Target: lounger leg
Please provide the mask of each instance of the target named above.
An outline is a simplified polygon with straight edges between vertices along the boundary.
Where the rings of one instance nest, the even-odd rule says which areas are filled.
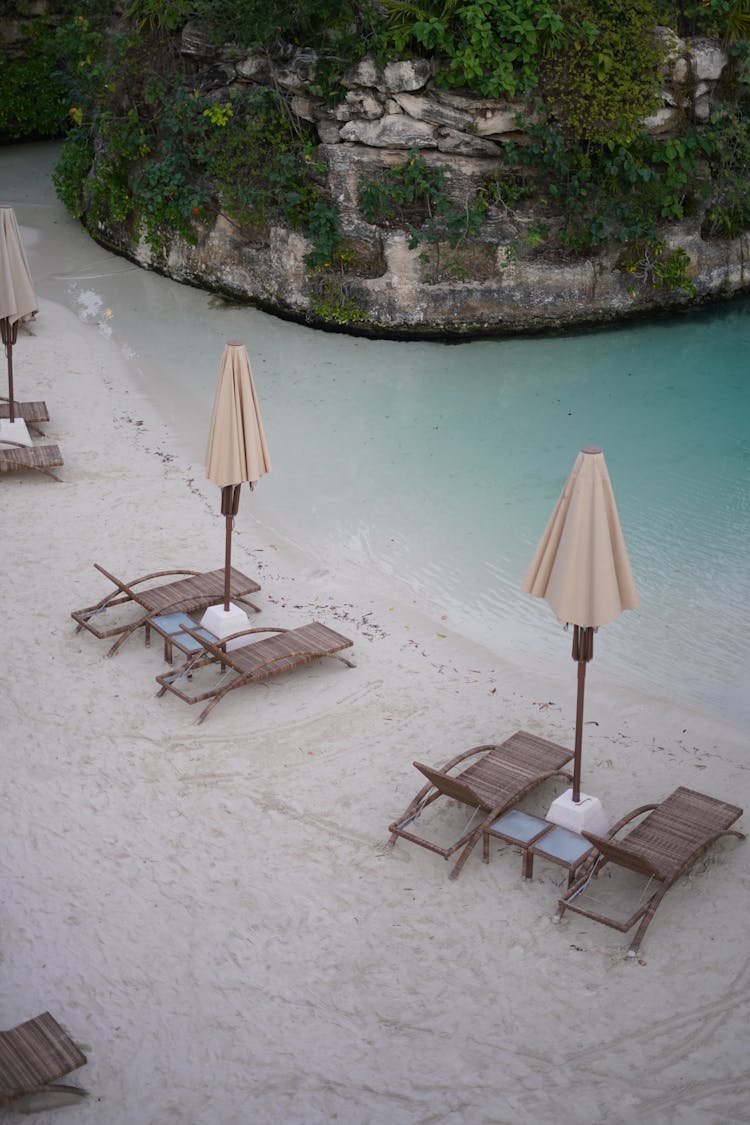
[[[654,916],[657,907],[661,902],[668,887],[665,887],[663,892],[657,896],[651,904],[641,920],[635,935],[628,948],[627,957],[631,958],[636,956],[646,931]]]
[[[481,825],[471,837],[464,847],[458,860],[452,869],[449,876],[452,880],[457,878],[483,832],[483,825]]]
[[[223,696],[224,692],[216,695],[207,705],[200,714],[197,720],[197,724],[202,724],[207,717]]]
[[[227,693],[235,688],[248,683],[247,677],[238,677],[223,688],[217,691],[216,693],[200,714],[197,720],[198,725],[202,723],[221,700]]]
[[[246,597],[235,597],[233,601],[242,603],[250,607],[257,613],[261,613],[261,608],[251,601]]]
[[[118,638],[110,648],[106,654],[107,658],[115,655],[123,644],[143,625],[147,624],[148,618],[143,618],[129,626],[120,634]]]

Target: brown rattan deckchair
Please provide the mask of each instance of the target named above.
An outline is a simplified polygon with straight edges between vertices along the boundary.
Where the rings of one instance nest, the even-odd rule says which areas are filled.
[[[48,1011],[10,1030],[0,1031],[0,1107],[6,1107],[12,1102],[30,1095],[55,1095],[56,1106],[86,1096],[86,1091],[74,1086],[60,1085],[56,1080],[87,1063],[86,1057]]]
[[[40,423],[50,421],[46,402],[40,401],[21,402],[13,400],[14,416],[25,421],[28,427],[36,430],[40,434],[44,433],[39,428]],[[10,418],[10,402],[8,398],[0,395],[0,420]]]
[[[439,771],[418,762],[412,763],[428,780],[428,784],[420,790],[400,818],[389,826],[391,847],[401,837],[442,855],[446,860],[458,850],[463,849],[450,874],[450,878],[456,878],[484,831],[500,815],[514,806],[523,796],[549,778],[563,772],[563,767],[574,757],[572,751],[524,731],[519,731],[500,744],[484,744],[468,750],[452,759]],[[448,797],[484,813],[478,824],[472,823],[456,842],[445,848],[407,829],[430,804],[442,796]],[[458,765],[479,754],[479,759],[458,774],[448,773]]]
[[[50,469],[64,465],[58,445],[25,445],[0,438],[0,472],[9,472],[27,470],[37,470],[59,481],[59,479]]]
[[[161,685],[158,697],[169,691],[188,703],[211,700],[196,720],[201,723],[222,698],[230,691],[249,683],[260,682],[278,674],[326,657],[334,658],[353,668],[353,662],[337,654],[342,650],[352,646],[353,642],[319,622],[313,622],[293,629],[256,628],[236,633],[213,643],[202,633],[185,628],[185,632],[201,645],[201,650],[176,670],[157,676],[157,682]],[[232,675],[230,679],[202,692],[191,694],[183,689],[182,681],[192,675],[194,671],[215,663]],[[227,643],[262,632],[275,634],[261,640],[240,645],[227,651]]]
[[[625,933],[640,919],[640,923],[627,954],[634,957],[657,908],[668,891],[692,866],[704,851],[722,836],[732,835],[743,841],[746,835],[730,827],[744,812],[741,808],[680,786],[662,802],[638,807],[626,815],[613,826],[605,837],[582,833],[599,851],[593,867],[574,883],[559,902],[557,921],[569,909]],[[654,882],[648,884],[646,895],[627,918],[620,919],[592,908],[588,909],[577,900],[589,883],[608,862],[649,877]],[[613,838],[621,829],[644,813],[649,814],[619,842]]]
[[[155,616],[177,612],[198,612],[223,599],[225,573],[224,568],[203,572],[185,569],[154,572],[130,582],[123,582],[95,562],[94,567],[114,584],[116,588],[95,605],[74,611],[70,614],[77,623],[76,632],[84,628],[100,639],[118,637],[106,654],[113,656],[129,637],[141,627],[145,628],[146,644],[150,644],[149,619]],[[260,585],[232,567],[230,577],[231,597],[260,613],[259,608],[245,596],[260,590]],[[106,612],[114,607],[131,603],[137,608],[137,617],[132,621],[107,626]],[[177,575],[183,576],[173,581],[158,583],[159,579],[172,577]],[[157,583],[144,588],[139,588],[146,582]]]

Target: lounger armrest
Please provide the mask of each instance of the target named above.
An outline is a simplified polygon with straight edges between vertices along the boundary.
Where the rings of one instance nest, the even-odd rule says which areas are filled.
[[[231,641],[257,633],[282,633],[290,631],[282,628],[264,627],[257,627],[237,632],[221,638],[217,638],[215,643],[207,640],[205,636],[185,626],[182,631],[201,644],[204,649],[219,659],[226,658],[226,645]]]
[[[500,743],[493,743],[491,744],[484,744],[476,746],[457,755],[446,763],[440,768],[439,772],[446,773],[471,757],[481,753],[485,753],[494,749]],[[414,761],[415,768],[421,769],[420,764]]]
[[[224,648],[228,643],[243,637],[258,633],[273,633],[278,634],[290,631],[284,628],[262,627],[255,627],[248,629],[242,630],[232,634],[228,635],[217,640],[217,647]],[[185,631],[190,632],[187,628]]]
[[[26,449],[33,448],[26,444],[13,441],[4,438],[0,438],[0,444],[4,446],[9,446],[20,449]]]
[[[170,577],[178,575],[183,575],[198,576],[202,572],[192,569],[179,569],[156,572],[140,577],[130,582],[124,582],[113,575],[98,563],[93,563],[94,567],[117,586],[121,590],[128,592],[131,588],[144,582],[164,577]]]

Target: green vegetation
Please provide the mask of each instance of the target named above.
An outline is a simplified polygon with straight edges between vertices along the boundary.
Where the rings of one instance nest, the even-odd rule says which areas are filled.
[[[97,49],[98,37],[91,34],[88,22],[84,15],[63,14],[57,21],[39,18],[24,25],[21,56],[13,58],[0,44],[0,139],[15,140],[31,137],[57,137],[64,133],[68,125],[71,102],[78,75],[89,63],[92,51]]]
[[[455,256],[446,263],[442,248],[446,245],[455,251],[466,239],[479,235],[487,205],[482,195],[477,194],[461,208],[452,201],[446,190],[447,168],[437,165],[429,165],[423,156],[415,150],[409,152],[405,161],[384,171],[379,177],[359,180],[359,197],[362,214],[370,222],[386,226],[403,227],[409,235],[408,245],[411,250],[427,243],[432,246],[432,253],[422,252],[423,261],[432,263],[432,279],[437,281],[446,270],[459,280],[461,269]]]
[[[541,79],[544,99],[549,110],[568,138],[603,144],[629,141],[638,134],[639,123],[660,105],[661,81],[659,71],[662,52],[655,34],[658,16],[656,0],[575,0],[566,6],[567,20],[558,48],[546,62]]]
[[[485,96],[493,98],[511,97],[528,92],[537,83],[540,58],[558,43],[564,25],[557,4],[543,0],[475,0],[471,3],[463,3],[459,0],[418,4],[402,0],[384,0],[388,23],[385,40],[399,54],[428,54],[446,61],[446,65],[437,72],[437,81],[446,86],[468,87]]]
[[[179,34],[187,18],[200,20],[202,33],[229,53],[251,52],[280,62],[298,46],[310,47],[310,91],[336,102],[345,94],[338,81],[346,68],[370,50],[380,64],[417,55],[430,59],[437,85],[495,98],[522,98],[537,110],[524,143],[504,145],[499,170],[467,197],[458,197],[444,165],[415,151],[358,188],[361,211],[371,224],[405,230],[410,248],[419,248],[432,281],[469,276],[491,243],[489,223],[500,221],[518,232],[508,256],[582,256],[619,244],[619,267],[640,285],[693,291],[687,254],[664,240],[667,224],[700,215],[703,237],[728,238],[750,229],[750,0],[380,0],[215,0],[59,1],[56,17],[36,17],[19,57],[6,57],[0,71],[0,137],[67,136],[54,180],[66,208],[90,227],[121,228],[123,241],[143,236],[158,257],[176,235],[192,241],[220,215],[251,241],[262,242],[275,222],[297,230],[311,242],[307,259],[315,315],[341,323],[353,323],[363,314],[345,279],[337,206],[327,192],[327,171],[312,127],[292,113],[285,91],[251,85],[208,94],[195,77],[195,65],[179,53]],[[727,43],[732,61],[710,124],[683,122],[669,140],[645,135],[639,124],[660,104],[662,47],[654,31],[659,24],[683,35],[712,35]]]
[[[314,282],[310,306],[310,318],[329,324],[336,324],[342,326],[351,326],[364,323],[368,320],[367,311],[350,291],[347,283],[341,279],[329,277],[322,277]]]
[[[222,214],[239,226],[267,227],[274,219],[304,233],[314,244],[307,261],[313,269],[331,258],[338,236],[338,216],[319,187],[326,167],[318,161],[312,131],[289,113],[281,96],[268,88],[234,94],[222,104],[196,92],[175,58],[165,51],[164,31],[144,35],[126,31],[118,36],[114,61],[104,78],[92,70],[90,84],[81,83],[74,125],[55,173],[55,187],[71,213],[92,223],[107,222],[130,224],[132,233],[142,232],[154,253],[161,254],[175,233],[194,243],[201,224]],[[96,140],[96,161],[85,164]]]

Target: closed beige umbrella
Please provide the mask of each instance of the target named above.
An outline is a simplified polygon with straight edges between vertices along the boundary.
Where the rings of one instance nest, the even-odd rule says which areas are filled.
[[[6,349],[9,391],[9,417],[12,424],[15,419],[15,412],[13,378],[13,347],[17,340],[18,322],[36,313],[38,307],[27,260],[13,207],[0,203],[0,336]]]
[[[221,358],[211,420],[206,458],[207,478],[222,489],[221,510],[226,520],[225,571],[225,588],[224,609],[229,612],[230,598],[231,543],[232,522],[238,511],[241,485],[246,482],[252,487],[271,467],[247,350],[241,342],[231,341],[226,344]]]
[[[612,621],[624,610],[638,608],[639,600],[626,549],[613,492],[603,453],[598,447],[585,447],[578,455],[538,546],[522,586],[523,591],[547,600],[562,625],[573,625],[573,658],[578,664],[578,692],[576,718],[573,801],[580,801],[581,748],[586,665],[593,655],[593,634],[595,629]]]

